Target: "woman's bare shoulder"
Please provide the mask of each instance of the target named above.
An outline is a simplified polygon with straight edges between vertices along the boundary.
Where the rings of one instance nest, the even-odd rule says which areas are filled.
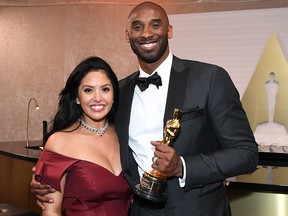
[[[47,149],[47,150],[59,153],[62,153],[63,145],[66,145],[64,144],[68,142],[67,141],[69,134],[70,133],[65,132],[56,132],[50,136],[47,141],[45,145],[45,149]]]
[[[69,145],[67,147],[67,144],[71,143],[77,133],[77,127],[76,123],[74,124],[68,128],[62,131],[59,131],[52,134],[48,139],[45,145],[45,149],[59,153],[64,153],[67,148]]]

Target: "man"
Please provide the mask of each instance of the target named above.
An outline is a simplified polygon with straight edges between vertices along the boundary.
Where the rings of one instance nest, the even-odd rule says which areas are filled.
[[[239,95],[227,72],[218,66],[192,61],[179,59],[170,53],[168,41],[173,35],[173,29],[163,8],[153,2],[145,2],[136,6],[129,15],[126,32],[126,38],[138,59],[140,70],[120,81],[120,101],[119,108],[115,123],[121,147],[121,159],[124,176],[132,187],[139,183],[144,171],[154,169],[167,176],[167,201],[164,205],[147,201],[136,196],[131,206],[131,215],[138,215],[201,216],[218,216],[231,215],[228,200],[223,182],[228,177],[254,171],[258,162],[258,147],[239,99]],[[166,121],[172,118],[175,107],[184,111],[181,121],[181,132],[175,141],[169,146],[160,144]],[[156,73],[160,75],[161,81],[157,86],[150,84],[146,90],[142,89],[143,85],[137,86],[139,77],[148,77]]]
[[[196,215],[230,215],[230,210],[224,187],[222,183],[225,178],[254,171],[258,162],[257,146],[244,111],[239,100],[239,95],[226,71],[216,66],[192,61],[182,60],[172,55],[169,50],[168,40],[173,37],[173,29],[169,22],[166,12],[159,5],[149,2],[144,2],[133,9],[129,15],[126,33],[126,38],[138,59],[140,71],[132,74],[120,82],[120,104],[116,122],[116,126],[121,145],[121,155],[122,165],[126,178],[132,187],[140,181],[136,170],[142,176],[143,171],[151,169],[152,160],[154,155],[158,158],[152,167],[168,177],[167,184],[167,201],[166,205],[158,209],[154,206],[144,204],[136,198],[132,206],[141,206],[140,211],[143,215],[171,215],[175,216]],[[183,114],[181,122],[181,131],[177,139],[171,147],[154,142],[155,150],[149,146],[150,140],[161,140],[163,129],[167,120],[172,118],[174,108],[192,111]],[[162,84],[159,88],[151,84],[143,93],[136,85],[137,77],[147,77],[157,72],[161,76]]]

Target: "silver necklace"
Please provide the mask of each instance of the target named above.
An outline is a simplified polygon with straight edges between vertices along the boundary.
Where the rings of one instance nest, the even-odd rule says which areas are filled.
[[[109,124],[108,120],[106,120],[105,125],[103,128],[99,128],[99,129],[93,127],[87,124],[83,119],[79,118],[78,120],[80,121],[81,125],[82,125],[87,129],[93,132],[98,136],[102,136],[108,129],[109,128]]]

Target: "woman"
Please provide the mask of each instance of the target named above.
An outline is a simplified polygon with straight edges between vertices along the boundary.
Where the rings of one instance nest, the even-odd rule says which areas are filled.
[[[42,210],[42,215],[66,215],[70,216],[74,215],[89,216],[101,215],[118,216],[127,215],[132,197],[129,186],[124,179],[120,162],[119,142],[113,125],[113,115],[117,107],[118,99],[118,82],[115,74],[109,65],[103,59],[96,57],[91,57],[78,64],[69,77],[63,90],[61,91],[58,109],[53,122],[52,128],[47,137],[45,147],[37,164],[36,173],[36,179],[55,188],[57,192],[50,194],[55,202],[50,204],[45,204],[46,210]]]

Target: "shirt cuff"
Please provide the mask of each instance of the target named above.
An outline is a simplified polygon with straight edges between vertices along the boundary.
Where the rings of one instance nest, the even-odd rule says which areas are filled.
[[[182,162],[183,174],[182,178],[178,178],[180,187],[185,187],[186,179],[186,166],[184,158],[181,156],[180,157],[180,158]]]

